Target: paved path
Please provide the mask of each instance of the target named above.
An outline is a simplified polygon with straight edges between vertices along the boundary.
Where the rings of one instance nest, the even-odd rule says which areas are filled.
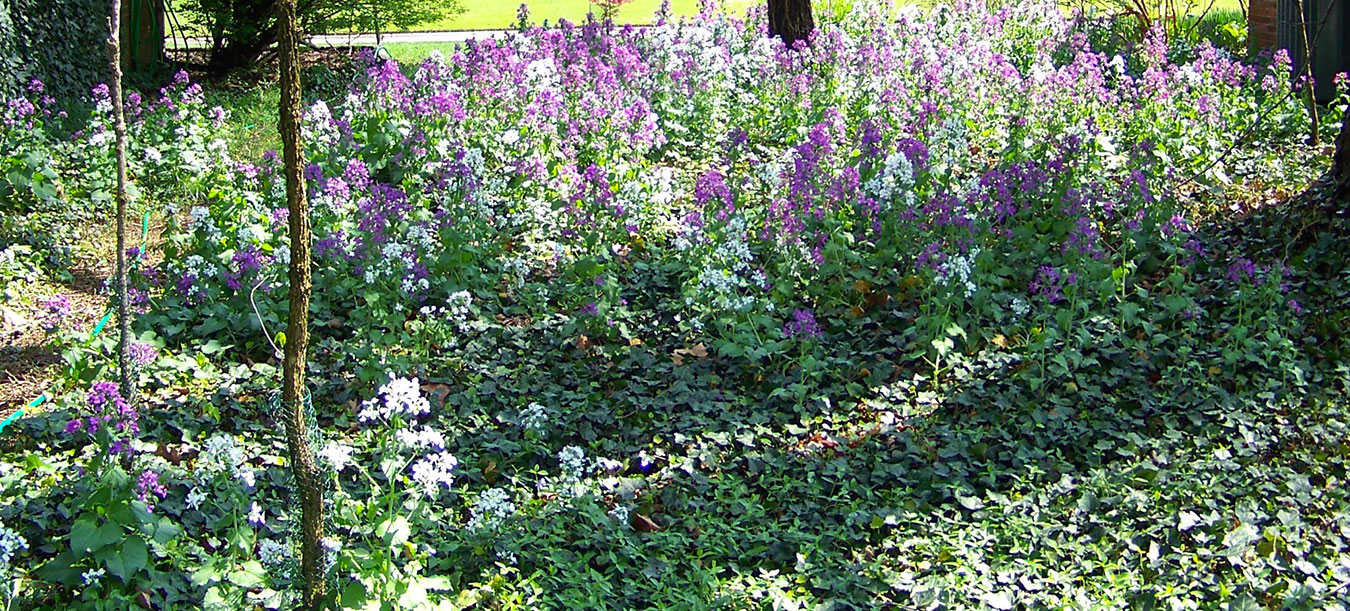
[[[473,31],[407,32],[388,33],[381,36],[383,43],[451,43],[462,42],[473,39],[481,39],[504,35],[509,30],[478,30]],[[313,45],[323,47],[363,46],[372,46],[376,44],[376,36],[372,34],[333,34],[329,35],[312,35],[306,38]],[[187,48],[203,48],[210,46],[210,39],[205,37],[189,37],[187,41]],[[166,48],[173,49],[183,48],[184,38],[166,39]]]

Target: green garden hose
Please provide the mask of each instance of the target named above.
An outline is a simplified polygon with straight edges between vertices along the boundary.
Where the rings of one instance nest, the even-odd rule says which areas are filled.
[[[9,425],[23,416],[25,409],[33,409],[41,405],[50,399],[48,393],[44,392],[32,400],[23,408],[18,409],[12,414],[0,422],[0,433]],[[130,266],[133,270],[143,257],[148,241],[150,212],[146,212],[142,220],[142,226],[143,234],[141,246],[138,250],[136,258]],[[90,341],[100,333],[113,315],[113,306],[110,302],[107,311],[91,331]]]

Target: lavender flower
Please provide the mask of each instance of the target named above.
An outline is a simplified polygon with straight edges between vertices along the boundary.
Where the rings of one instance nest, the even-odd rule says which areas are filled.
[[[785,324],[783,328],[783,333],[785,337],[792,338],[796,337],[817,338],[822,336],[823,332],[819,326],[813,313],[807,309],[795,309],[792,313],[792,320]]]
[[[154,471],[147,469],[139,476],[137,484],[137,499],[146,503],[148,510],[153,512],[154,508],[154,496],[161,500],[166,496],[168,491],[160,482],[158,473]]]

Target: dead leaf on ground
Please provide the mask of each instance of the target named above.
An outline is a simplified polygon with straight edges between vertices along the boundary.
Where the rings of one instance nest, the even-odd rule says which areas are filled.
[[[422,389],[427,395],[436,397],[440,404],[444,405],[451,391],[450,386],[440,383],[424,383],[420,385]]]
[[[676,349],[672,353],[672,357],[674,364],[678,366],[683,364],[686,357],[691,357],[695,359],[707,358],[708,354],[707,350],[703,343],[699,343],[689,348]]]
[[[648,517],[633,511],[630,515],[630,526],[635,530],[648,533],[653,532],[659,532],[664,529]]]

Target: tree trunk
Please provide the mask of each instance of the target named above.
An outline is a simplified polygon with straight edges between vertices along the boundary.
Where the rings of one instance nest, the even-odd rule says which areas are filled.
[[[126,150],[127,146],[127,132],[123,106],[122,75],[120,51],[121,11],[120,0],[111,0],[111,11],[107,43],[111,76],[109,84],[115,139],[116,181],[115,195],[116,205],[116,266],[115,297],[119,330],[117,358],[120,394],[129,401],[135,401],[129,367],[129,331],[126,247],[126,220],[128,203]]]
[[[1338,193],[1340,197],[1350,199],[1350,106],[1347,106],[1341,117],[1341,129],[1337,139],[1332,173],[1339,181]]]
[[[289,275],[289,311],[285,345],[283,403],[288,448],[294,477],[302,508],[302,574],[304,581],[304,609],[319,610],[324,591],[326,570],[323,545],[323,482],[314,461],[314,451],[309,442],[308,396],[305,390],[305,372],[308,337],[308,312],[311,290],[311,232],[305,189],[300,131],[301,121],[301,98],[298,47],[300,36],[296,15],[296,0],[281,0],[278,4],[278,21],[281,95],[279,113],[279,126],[283,142],[291,256]]]
[[[780,37],[789,48],[798,40],[807,41],[810,34],[815,28],[810,0],[768,0],[768,15],[770,35]]]

